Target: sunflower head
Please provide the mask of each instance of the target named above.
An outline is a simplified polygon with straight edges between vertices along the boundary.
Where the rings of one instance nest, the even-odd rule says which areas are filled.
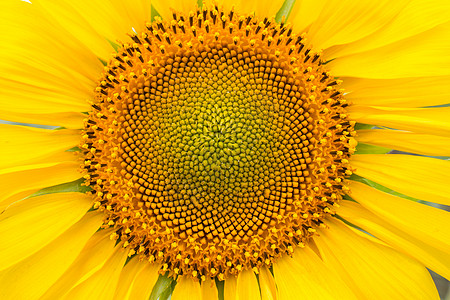
[[[132,255],[162,264],[162,271],[174,276],[185,274],[195,277],[216,277],[222,280],[245,269],[257,270],[264,265],[271,266],[275,259],[284,254],[291,255],[295,248],[304,246],[334,208],[346,189],[344,181],[351,173],[348,160],[355,147],[353,123],[349,120],[345,109],[348,105],[339,84],[323,65],[320,53],[314,53],[306,46],[303,35],[294,33],[291,27],[268,18],[260,19],[253,15],[243,15],[214,6],[187,13],[174,12],[172,19],[147,23],[145,31],[131,35],[132,43],[124,43],[107,65],[97,88],[92,110],[86,122],[81,146],[84,154],[85,178],[96,194],[95,207],[105,213],[104,227],[115,227],[111,238],[120,240]]]

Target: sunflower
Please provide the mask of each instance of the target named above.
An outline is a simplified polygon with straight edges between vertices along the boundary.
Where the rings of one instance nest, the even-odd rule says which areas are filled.
[[[0,299],[161,299],[275,299],[438,299],[438,294],[427,268],[450,279],[450,215],[432,204],[450,205],[449,191],[450,115],[450,3],[442,0],[383,1],[241,0],[211,2],[190,0],[26,1],[2,0],[0,5],[1,47],[0,74],[1,86],[0,119],[10,121],[1,125],[0,254]]]

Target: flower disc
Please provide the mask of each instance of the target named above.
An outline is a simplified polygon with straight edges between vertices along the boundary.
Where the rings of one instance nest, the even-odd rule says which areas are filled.
[[[325,70],[319,54],[313,54],[305,45],[303,36],[294,34],[291,28],[268,19],[260,20],[253,16],[243,16],[214,7],[187,14],[174,14],[172,20],[149,23],[145,32],[131,36],[133,42],[124,44],[108,64],[97,88],[92,111],[86,121],[82,144],[87,183],[96,195],[94,208],[105,211],[105,227],[114,227],[112,238],[120,240],[129,253],[162,264],[161,272],[168,271],[170,276],[183,274],[201,278],[216,277],[221,280],[242,270],[271,264],[280,255],[292,253],[297,246],[302,247],[342,195],[344,178],[349,175],[348,158],[354,150],[353,123],[348,121],[345,110],[346,102],[336,80]]]

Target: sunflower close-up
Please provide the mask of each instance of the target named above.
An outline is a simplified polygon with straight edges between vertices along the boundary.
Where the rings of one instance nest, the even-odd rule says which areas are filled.
[[[450,279],[450,2],[446,0],[123,0],[1,0],[0,11],[0,299],[29,300],[37,299],[226,300],[366,299],[444,299],[431,276]]]

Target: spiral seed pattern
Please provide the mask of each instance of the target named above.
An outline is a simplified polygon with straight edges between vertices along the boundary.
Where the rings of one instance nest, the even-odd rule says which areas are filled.
[[[327,215],[331,214],[346,188],[344,181],[351,173],[347,160],[355,148],[353,123],[348,120],[345,108],[347,104],[337,81],[325,70],[319,53],[311,53],[303,36],[294,34],[289,26],[277,23],[272,19],[260,19],[222,10],[218,7],[205,8],[188,14],[174,14],[172,20],[148,22],[146,32],[131,35],[130,43],[124,43],[107,65],[97,88],[91,112],[86,120],[82,144],[84,177],[95,195],[94,208],[105,213],[104,227],[115,228],[111,238],[118,240],[133,255],[161,264],[161,273],[168,272],[169,276],[187,275],[204,279],[208,277],[222,279],[251,267],[257,272],[262,265],[270,266],[278,257],[305,245]]]

